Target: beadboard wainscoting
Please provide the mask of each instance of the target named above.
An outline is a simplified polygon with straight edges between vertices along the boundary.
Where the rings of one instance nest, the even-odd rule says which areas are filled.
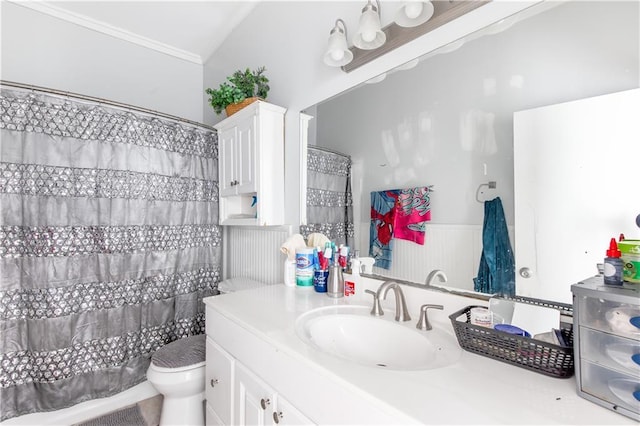
[[[269,284],[282,283],[284,271],[283,267],[285,256],[280,250],[281,245],[291,234],[291,226],[261,227],[230,226],[224,226],[224,241],[225,249],[223,253],[223,272],[225,278],[236,277],[249,278]]]
[[[424,283],[429,272],[435,269],[443,270],[449,279],[446,285],[462,290],[473,291],[474,287],[473,278],[477,276],[479,263],[482,251],[482,225],[463,225],[429,224],[426,227],[425,245],[421,246],[409,241],[393,239],[392,260],[390,270],[374,267],[373,273],[419,283]],[[369,244],[369,222],[362,222],[359,226],[360,256],[367,256]],[[508,226],[510,240],[515,251],[513,226]],[[435,284],[441,285],[439,281]]]

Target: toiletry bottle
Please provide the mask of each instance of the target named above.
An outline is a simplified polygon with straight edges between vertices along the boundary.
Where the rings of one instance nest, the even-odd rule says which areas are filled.
[[[609,248],[606,252],[606,257],[604,260],[604,284],[611,285],[622,285],[623,265],[621,258],[621,252],[618,248],[615,238],[611,238]]]
[[[296,260],[290,260],[287,258],[284,262],[284,285],[291,287],[296,287]]]
[[[327,294],[329,297],[336,298],[344,297],[344,280],[342,268],[337,261],[337,257],[336,260],[331,266],[329,270],[329,275],[327,281]]]

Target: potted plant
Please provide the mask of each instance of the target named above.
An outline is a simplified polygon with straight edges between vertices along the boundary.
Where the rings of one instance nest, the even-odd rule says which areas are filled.
[[[239,70],[235,71],[232,75],[227,77],[227,81],[223,82],[218,89],[207,88],[206,92],[210,97],[209,101],[215,112],[219,115],[224,109],[229,116],[251,103],[259,99],[266,99],[270,88],[268,84],[269,80],[264,74],[266,67],[261,67],[256,70],[252,71],[248,68],[244,71]]]

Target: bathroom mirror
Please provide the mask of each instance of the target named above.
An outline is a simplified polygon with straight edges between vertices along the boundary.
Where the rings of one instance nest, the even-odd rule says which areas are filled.
[[[540,2],[511,17],[441,48],[369,82],[304,110],[315,119],[310,122],[309,144],[350,155],[352,159],[352,184],[356,249],[365,257],[369,253],[370,192],[433,185],[431,196],[431,220],[427,223],[425,246],[402,240],[393,240],[393,260],[391,269],[374,268],[374,275],[423,284],[430,270],[443,269],[449,277],[446,286],[472,292],[482,247],[483,201],[499,196],[502,202],[511,240],[514,245],[514,167],[513,112],[635,88],[639,87],[639,6],[637,2]],[[633,221],[638,212],[629,212],[629,221]],[[597,271],[594,263],[592,271],[585,271],[585,277]],[[495,188],[490,188],[488,182],[496,182]]]

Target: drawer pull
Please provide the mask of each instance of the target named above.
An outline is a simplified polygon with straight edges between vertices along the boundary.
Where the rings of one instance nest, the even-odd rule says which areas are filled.
[[[279,422],[283,417],[283,416],[282,412],[273,412],[273,420],[275,424],[278,424]]]
[[[262,398],[260,402],[261,408],[264,410],[266,410],[267,406],[270,405],[270,399],[268,399]]]
[[[217,379],[211,379],[210,384],[211,387],[215,387],[215,385],[219,383],[219,380]]]

